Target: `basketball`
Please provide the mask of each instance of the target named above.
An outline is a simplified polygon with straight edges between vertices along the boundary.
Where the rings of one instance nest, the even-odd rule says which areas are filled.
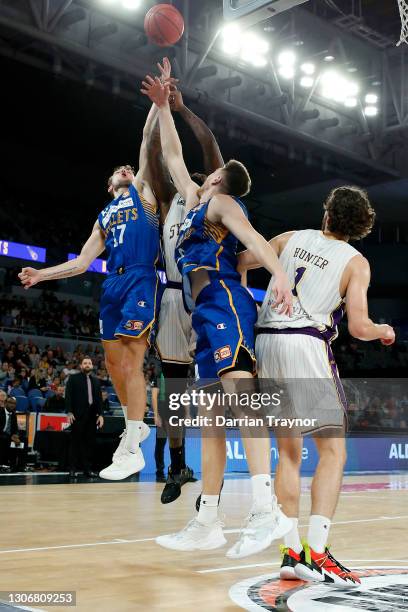
[[[178,42],[182,36],[184,31],[184,21],[182,16],[178,10],[173,6],[169,4],[159,4],[152,7],[147,13],[145,17],[144,26],[146,34],[149,40],[159,46],[164,47],[172,45]]]

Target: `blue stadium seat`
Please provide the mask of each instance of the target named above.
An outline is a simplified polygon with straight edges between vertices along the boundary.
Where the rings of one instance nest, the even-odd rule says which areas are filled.
[[[31,409],[31,412],[40,412],[43,408],[45,404],[46,400],[44,397],[34,397],[29,400]]]
[[[16,396],[17,403],[16,407],[16,411],[19,412],[27,412],[29,409],[29,401],[27,397],[25,396]]]
[[[55,394],[55,392],[51,390],[48,390],[45,394],[45,398],[47,399],[54,396]]]
[[[104,389],[108,394],[116,394],[115,390],[113,386],[105,386]]]
[[[11,388],[9,395],[16,398],[20,396],[26,397],[26,395],[24,389],[21,387]]]
[[[116,394],[114,393],[108,393],[108,398],[109,402],[119,402],[119,400]]]
[[[39,389],[33,389],[28,392],[28,396],[30,407],[32,411],[37,411],[37,400],[44,400],[45,404],[45,400],[42,393]]]

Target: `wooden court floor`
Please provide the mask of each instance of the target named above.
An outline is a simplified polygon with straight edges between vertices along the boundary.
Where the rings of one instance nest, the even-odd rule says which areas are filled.
[[[181,553],[162,549],[154,543],[155,536],[181,529],[193,515],[194,501],[200,490],[200,482],[185,485],[180,499],[168,506],[161,506],[159,496],[162,485],[150,482],[127,482],[123,483],[101,483],[0,486],[0,591],[37,590],[76,590],[77,606],[69,609],[84,611],[144,611],[159,610],[232,612],[241,609],[229,598],[229,589],[236,583],[249,578],[276,572],[280,564],[277,544],[261,554],[234,562],[225,557],[225,548],[207,552]],[[383,475],[345,476],[341,498],[330,536],[333,554],[348,567],[392,566],[399,567],[408,566],[407,536],[408,514],[408,474]],[[225,481],[222,504],[227,530],[237,531],[250,505],[250,483],[248,479],[231,477]],[[304,478],[302,484],[301,525],[307,524],[309,478]],[[237,532],[226,534],[229,545],[237,536]],[[41,606],[41,610],[56,610],[61,608]]]

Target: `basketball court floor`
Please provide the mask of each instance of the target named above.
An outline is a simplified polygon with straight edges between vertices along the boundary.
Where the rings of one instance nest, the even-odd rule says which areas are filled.
[[[156,536],[181,529],[194,515],[194,502],[200,491],[200,482],[186,485],[179,500],[168,506],[160,505],[160,493],[162,486],[141,477],[140,481],[109,483],[99,481],[68,484],[65,476],[0,477],[1,514],[0,583],[1,599],[5,600],[4,591],[76,591],[76,611],[144,611],[159,610],[232,612],[241,609],[297,612],[367,610],[385,612],[408,610],[408,553],[407,548],[408,502],[408,474],[378,474],[346,476],[339,505],[330,535],[333,555],[350,568],[361,568],[362,584],[360,589],[343,591],[322,585],[314,586],[301,582],[279,581],[277,574],[280,564],[278,543],[261,554],[234,562],[224,557],[227,547],[213,551],[182,553],[159,548],[153,540]],[[233,543],[250,505],[250,483],[246,475],[230,474],[226,480],[221,501],[228,543]],[[301,526],[307,527],[310,478],[302,478]],[[36,607],[27,603],[25,609],[53,610],[57,608],[44,605]],[[0,603],[0,610],[12,609]],[[28,484],[5,484],[12,481]]]

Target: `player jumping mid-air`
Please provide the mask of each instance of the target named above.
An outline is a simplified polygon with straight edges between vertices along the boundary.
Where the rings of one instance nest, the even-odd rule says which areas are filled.
[[[353,337],[366,341],[380,340],[385,345],[391,345],[396,337],[390,325],[373,323],[368,316],[367,291],[370,280],[370,267],[368,262],[348,241],[360,239],[369,234],[376,217],[365,192],[358,188],[345,186],[334,189],[325,202],[322,230],[290,231],[274,238],[270,242],[293,286],[293,316],[289,317],[271,308],[273,297],[273,278],[270,283],[258,319],[258,331],[256,349],[260,378],[291,380],[304,390],[299,402],[301,411],[305,409],[308,393],[313,397],[313,391],[322,379],[329,380],[333,390],[333,407],[338,413],[340,423],[344,423],[345,397],[331,349],[331,343],[337,336],[337,326],[346,311],[349,331]],[[293,522],[292,530],[284,538],[281,578],[310,580],[347,587],[360,585],[358,577],[335,560],[327,546],[328,533],[338,501],[346,455],[344,430],[338,429],[338,435],[321,430],[313,436],[319,455],[319,460],[311,486],[312,505],[307,540],[302,546],[298,530],[298,521],[300,490],[300,475],[303,441],[301,436],[278,437],[279,460],[275,480],[275,491],[285,513]],[[259,267],[253,254],[248,251],[240,254],[240,268],[244,270]],[[330,398],[327,387],[321,387],[325,392],[324,399]],[[314,405],[308,405],[309,413],[313,413]]]
[[[156,199],[150,183],[147,155],[148,141],[157,110],[153,105],[146,122],[139,158],[139,169],[137,173],[128,164],[115,169],[108,183],[108,190],[112,200],[98,216],[91,234],[77,258],[54,267],[42,269],[23,268],[19,276],[26,289],[40,282],[76,276],[85,272],[93,260],[106,250],[108,275],[103,287],[100,308],[100,326],[107,368],[124,411],[126,426],[112,460],[112,464],[100,472],[101,477],[110,480],[121,480],[143,469],[145,464],[140,444],[149,434],[149,428],[143,421],[146,405],[146,389],[143,371],[143,360],[156,314],[158,280],[156,270],[159,247],[159,223]]]
[[[191,321],[191,316],[184,308],[182,296],[182,278],[175,261],[175,251],[180,229],[186,215],[185,201],[175,188],[163,159],[158,121],[153,132],[149,158],[150,172],[156,186],[155,191],[159,203],[162,226],[162,239],[167,280],[160,306],[156,344],[161,361],[164,384],[167,391],[172,378],[181,382],[187,379],[189,367],[193,361],[192,354],[194,350],[195,339]],[[168,471],[167,481],[161,496],[162,503],[170,503],[179,497],[182,485],[192,480],[193,472],[185,463],[183,427],[169,427],[170,412],[166,392],[159,404],[159,414],[160,422],[166,430],[169,441],[171,464]],[[173,87],[169,99],[171,110],[178,113],[189,126],[202,147],[204,160],[204,169],[207,175],[224,164],[216,139],[207,125],[188,108],[184,104],[181,92]],[[163,61],[162,73],[170,72],[169,60],[165,57]]]
[[[284,312],[291,313],[292,297],[287,278],[274,251],[248,221],[245,207],[239,198],[247,194],[250,188],[250,178],[246,169],[239,161],[231,160],[208,176],[201,187],[191,179],[184,161],[181,144],[173,120],[169,104],[169,86],[147,76],[142,90],[159,108],[160,131],[164,159],[177,189],[185,201],[187,215],[181,228],[176,250],[177,264],[183,279],[183,291],[186,304],[193,313],[192,322],[197,338],[195,360],[199,379],[222,380],[222,384],[233,379],[252,379],[256,368],[254,349],[254,327],[257,315],[255,303],[251,295],[241,284],[241,276],[237,271],[237,244],[239,239],[275,277],[274,290],[276,301]],[[158,537],[157,542],[162,546],[178,550],[192,550],[218,548],[226,543],[218,516],[218,501],[226,460],[225,431],[222,436],[202,436],[202,467],[203,489],[198,515],[180,533]],[[254,512],[262,520],[266,539],[270,541],[281,535],[280,515],[271,495],[269,438],[244,440],[250,470],[253,478]]]

